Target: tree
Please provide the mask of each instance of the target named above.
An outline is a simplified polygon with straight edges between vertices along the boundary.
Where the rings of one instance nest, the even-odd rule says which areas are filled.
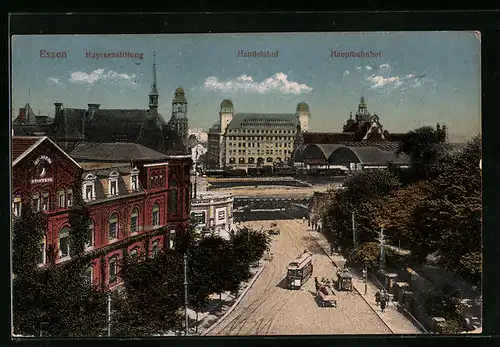
[[[448,151],[449,147],[445,142],[445,138],[442,131],[429,126],[425,126],[411,131],[407,133],[396,150],[396,154],[406,154],[410,159],[410,167],[409,175],[405,177],[413,182],[420,180],[426,180],[431,179],[438,175],[446,165],[449,155]]]
[[[357,247],[349,259],[349,263],[357,267],[362,268],[366,268],[371,271],[375,270],[380,268],[380,244],[376,242],[366,242]],[[386,265],[391,266],[396,265],[398,260],[398,255],[394,251],[389,248],[385,248]]]
[[[442,255],[441,259],[444,266],[449,269],[475,279],[480,271],[477,267],[480,263],[479,258],[473,253],[481,253],[481,217],[482,209],[481,176],[478,163],[481,157],[481,146],[479,138],[474,138],[464,149],[453,155],[450,166],[430,184],[428,197],[416,208],[413,217],[417,232],[412,241],[414,251],[423,257],[427,254],[437,251]]]
[[[40,319],[42,315],[41,303],[43,299],[41,292],[41,286],[38,280],[41,275],[38,265],[40,263],[41,251],[40,246],[44,236],[46,228],[46,220],[43,214],[39,213],[33,214],[27,205],[22,205],[22,215],[20,218],[14,217],[12,233],[12,245],[13,289],[12,295],[13,301],[13,329],[15,334],[26,335],[33,335],[38,336],[40,329]]]
[[[69,214],[70,229],[69,238],[71,256],[81,256],[84,252],[88,235],[89,228],[91,223],[89,210],[83,199],[81,191],[81,183],[78,179],[73,186],[73,202]]]

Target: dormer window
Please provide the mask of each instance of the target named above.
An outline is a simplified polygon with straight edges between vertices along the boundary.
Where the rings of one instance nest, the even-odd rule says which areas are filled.
[[[113,196],[118,195],[118,178],[119,174],[116,172],[111,172],[111,173],[108,180],[109,180],[109,195]]]
[[[95,193],[95,182],[94,184],[96,177],[92,174],[88,174],[85,178],[83,185],[83,196],[86,201],[93,200],[94,200],[96,196]]]
[[[131,182],[131,190],[134,191],[138,191],[139,189],[139,179],[138,174],[139,176],[139,170],[136,168],[134,168],[131,172],[130,176]]]

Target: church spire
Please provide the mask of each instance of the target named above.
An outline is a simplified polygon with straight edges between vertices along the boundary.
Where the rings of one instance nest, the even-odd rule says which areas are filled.
[[[156,53],[154,50],[153,57],[153,82],[151,86],[151,91],[149,95],[149,105],[150,109],[157,109],[158,107],[158,96],[159,96],[157,87],[156,68]]]

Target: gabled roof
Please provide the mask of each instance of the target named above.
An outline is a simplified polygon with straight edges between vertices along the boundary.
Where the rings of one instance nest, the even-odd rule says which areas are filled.
[[[41,144],[46,141],[50,142],[52,145],[66,157],[74,163],[77,167],[81,168],[81,166],[71,157],[55,143],[49,138],[45,136],[41,137],[26,136],[14,136],[12,139],[12,168],[17,164],[25,157]]]
[[[297,122],[295,114],[273,114],[251,113],[237,113],[229,124],[227,129],[238,129],[246,125],[254,127],[259,127],[266,128],[273,124],[277,123],[283,126],[292,126],[295,128]]]
[[[168,155],[159,152],[147,147],[134,143],[101,143],[81,142],[74,147],[70,152],[70,155],[77,160],[103,161],[124,162],[128,162],[132,159],[137,161],[142,160],[164,160],[168,159]]]

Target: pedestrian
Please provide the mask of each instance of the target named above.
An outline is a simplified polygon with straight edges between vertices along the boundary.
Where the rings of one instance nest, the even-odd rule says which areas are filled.
[[[315,277],[315,284],[316,292],[318,290],[319,286],[320,285],[317,277]]]
[[[376,304],[378,307],[381,300],[381,293],[382,292],[378,291],[375,294],[375,298]]]
[[[334,252],[334,247],[331,243],[330,246],[330,252],[332,256]]]
[[[311,225],[311,221],[312,220],[308,219],[308,226],[310,229]]]
[[[385,296],[381,298],[380,304],[381,312],[384,312],[386,307],[386,300]]]

